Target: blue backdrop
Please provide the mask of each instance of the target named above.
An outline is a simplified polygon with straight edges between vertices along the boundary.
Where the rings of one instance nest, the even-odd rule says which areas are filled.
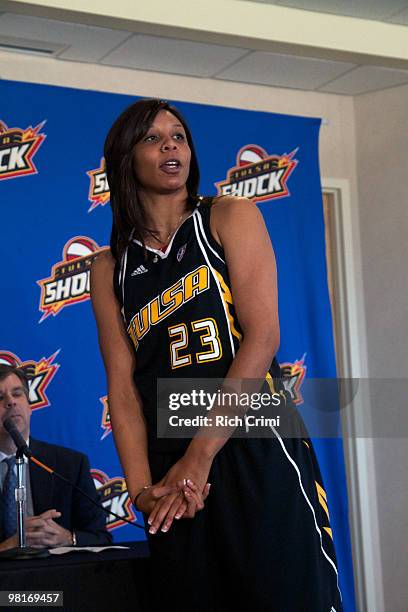
[[[27,368],[30,376],[30,396],[33,409],[32,435],[87,452],[105,506],[125,517],[142,521],[141,515],[133,513],[110,432],[105,379],[89,297],[89,268],[94,251],[108,244],[111,219],[102,155],[104,138],[112,122],[135,97],[14,82],[0,81],[0,184],[2,231],[0,246],[3,294],[0,362],[15,362]],[[322,203],[318,159],[319,119],[315,119],[176,102],[192,129],[202,173],[201,188],[202,194],[238,193],[252,197],[262,211],[275,249],[278,267],[281,344],[279,355],[295,398],[305,377],[336,377],[331,315],[327,284]],[[326,488],[345,612],[355,610],[342,439],[314,441]],[[116,540],[144,539],[144,532],[111,517],[107,520]]]

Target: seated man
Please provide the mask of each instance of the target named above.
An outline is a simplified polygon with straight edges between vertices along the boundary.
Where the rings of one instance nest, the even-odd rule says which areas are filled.
[[[28,396],[29,389],[25,373],[20,369],[0,363],[0,550],[5,550],[18,545],[16,530],[16,510],[13,490],[16,482],[14,457],[16,450],[14,442],[3,426],[4,420],[11,418],[32,452],[33,456],[50,467],[86,492],[93,499],[98,502],[98,495],[90,473],[89,462],[85,455],[70,449],[33,439],[29,436],[31,412]],[[29,461],[26,470],[26,517],[25,529],[27,546],[39,547],[103,545],[109,545],[113,539],[106,529],[105,512],[72,487]]]

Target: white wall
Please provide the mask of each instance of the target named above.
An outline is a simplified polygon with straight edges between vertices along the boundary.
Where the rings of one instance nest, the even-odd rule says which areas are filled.
[[[398,383],[404,400],[408,394],[408,222],[408,85],[357,97],[355,103],[359,210],[363,282],[366,305],[368,366],[370,378],[405,378],[405,384]],[[385,606],[386,612],[405,612],[408,608],[408,439],[387,438],[373,440],[379,519]],[[373,431],[379,433],[384,424],[384,416],[393,408],[385,403],[372,412]],[[408,413],[403,413],[396,424],[406,436]]]

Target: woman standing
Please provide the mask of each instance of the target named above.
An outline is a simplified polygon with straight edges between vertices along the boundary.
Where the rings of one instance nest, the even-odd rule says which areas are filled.
[[[140,100],[128,108],[113,124],[104,145],[113,216],[111,251],[99,256],[92,268],[92,298],[107,375],[112,428],[131,498],[148,520],[153,568],[152,595],[167,608],[221,612],[248,606],[257,611],[304,612],[340,612],[341,607],[335,556],[328,520],[318,500],[317,486],[322,487],[320,474],[311,442],[306,438],[283,439],[275,428],[273,438],[231,438],[229,433],[177,441],[156,437],[157,378],[195,378],[250,379],[281,378],[275,355],[279,345],[279,331],[275,257],[261,213],[248,199],[234,197],[206,198],[197,197],[199,170],[189,129],[178,111],[161,100]]]

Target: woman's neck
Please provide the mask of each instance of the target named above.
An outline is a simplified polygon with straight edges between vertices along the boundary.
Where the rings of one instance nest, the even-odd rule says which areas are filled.
[[[163,233],[170,232],[179,219],[189,210],[188,201],[188,193],[184,189],[182,193],[168,194],[151,194],[139,192],[139,196],[141,200],[146,213],[147,225],[151,230]]]

